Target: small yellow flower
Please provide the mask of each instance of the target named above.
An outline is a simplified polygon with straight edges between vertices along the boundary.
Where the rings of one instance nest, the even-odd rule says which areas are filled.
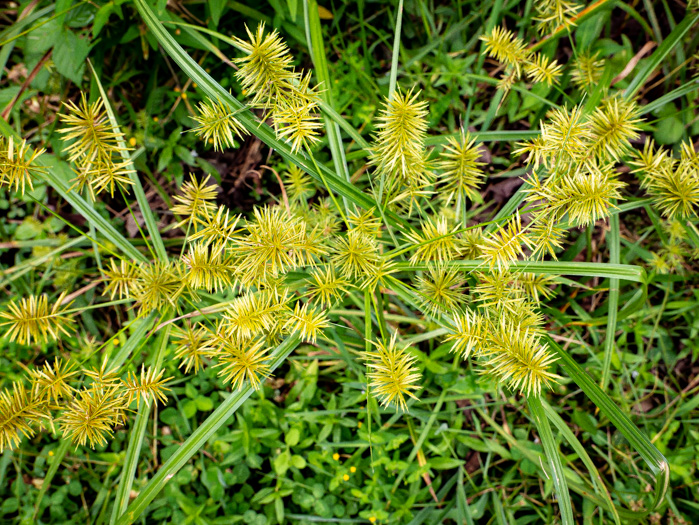
[[[182,99],[187,99],[187,93],[182,93],[182,96],[181,94]]]
[[[114,346],[118,346],[119,345],[119,341],[116,337],[112,342]]]
[[[371,516],[369,519],[369,520],[371,523],[375,523],[376,522],[376,518],[375,516]]]
[[[339,453],[334,453],[332,457],[333,457],[333,460],[338,461],[339,461],[340,457]]]
[[[129,140],[129,144],[133,147],[137,144],[137,142],[135,137],[131,137]]]
[[[363,424],[363,422],[362,421],[358,421],[358,428],[361,428]]]
[[[192,83],[192,87],[195,89],[199,86],[195,83]]]
[[[343,474],[343,480],[345,481],[349,481],[350,478],[349,475],[345,474],[344,476]]]
[[[357,469],[356,468],[355,466],[351,466],[350,468],[350,472],[353,473],[355,473]]]
[[[153,122],[156,122],[156,124],[159,120],[160,119],[156,116],[153,117]]]

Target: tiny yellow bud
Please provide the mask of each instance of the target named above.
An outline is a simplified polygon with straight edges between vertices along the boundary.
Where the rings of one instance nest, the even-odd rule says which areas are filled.
[[[160,119],[156,116],[154,116],[153,119],[154,122],[158,122],[159,120]]]
[[[132,146],[135,146],[137,142],[135,137],[131,137],[129,140],[129,144]]]
[[[181,96],[183,100],[184,99],[187,99],[187,93],[185,93],[183,92]]]
[[[48,454],[50,457],[54,456],[54,452],[53,451],[49,451]]]
[[[358,421],[358,428],[361,428],[363,424],[363,422],[362,421]]]
[[[371,523],[375,523],[376,522],[376,518],[375,516],[371,516],[369,519],[369,520]]]
[[[178,93],[181,91],[179,87],[177,85],[174,89],[175,92]]]
[[[119,345],[119,341],[116,337],[112,342],[114,346],[118,346]]]
[[[350,478],[349,475],[345,474],[344,476],[343,474],[343,480],[345,481],[349,481]]]
[[[350,472],[353,473],[355,473],[357,469],[356,468],[355,466],[351,466],[350,468]]]
[[[196,83],[192,83],[192,87],[195,89],[198,87]]]
[[[339,453],[334,453],[333,456],[332,456],[335,461],[337,461],[341,458],[340,457]]]

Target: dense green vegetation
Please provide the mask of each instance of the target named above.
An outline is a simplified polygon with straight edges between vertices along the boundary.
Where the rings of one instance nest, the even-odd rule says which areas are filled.
[[[290,0],[248,1],[36,0],[5,3],[0,10],[0,518],[9,523],[194,523],[198,524],[355,523],[668,523],[699,523],[699,372],[697,260],[699,256],[699,117],[699,5],[695,2],[457,1],[399,0],[390,2]]]

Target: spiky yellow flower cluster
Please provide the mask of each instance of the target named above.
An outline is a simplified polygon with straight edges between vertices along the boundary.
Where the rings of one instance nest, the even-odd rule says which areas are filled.
[[[479,37],[485,43],[485,48],[489,55],[499,61],[504,63],[506,67],[505,72],[499,83],[499,88],[507,91],[525,75],[534,83],[544,83],[550,86],[556,84],[561,73],[561,67],[555,60],[551,60],[542,54],[533,52],[527,48],[526,44],[512,32],[501,27],[494,27],[490,34]]]
[[[541,135],[532,141],[520,144],[516,153],[527,155],[526,161],[533,169],[533,174],[527,182],[527,200],[533,208],[532,221],[527,227],[525,244],[532,249],[532,256],[536,258],[549,254],[555,258],[555,250],[560,248],[563,234],[566,228],[572,226],[587,226],[607,217],[622,197],[621,191],[625,185],[618,179],[616,163],[631,154],[631,141],[637,139],[640,121],[635,103],[618,97],[613,97],[603,101],[601,105],[590,114],[585,114],[581,105],[570,109],[555,109],[549,113],[547,121],[541,124]]]
[[[62,305],[67,294],[63,292],[49,308],[48,296],[44,294],[38,297],[33,295],[20,299],[18,303],[12,300],[7,304],[7,311],[0,311],[0,319],[5,319],[0,323],[0,327],[6,327],[6,336],[11,341],[16,341],[22,345],[41,342],[46,343],[59,338],[61,334],[69,335],[74,323],[72,316],[66,312],[69,305]]]
[[[642,151],[638,152],[635,160],[630,163],[635,167],[634,172],[640,175],[641,186],[664,216],[670,219],[679,219],[697,216],[699,207],[699,156],[690,142],[683,143],[679,159],[675,158],[667,151],[662,148],[656,149],[652,140],[647,139]]]
[[[310,86],[310,72],[305,75],[295,70],[292,64],[293,60],[286,45],[276,31],[266,35],[264,31],[264,23],[260,23],[254,34],[246,27],[249,41],[235,38],[236,43],[248,55],[234,60],[239,67],[235,77],[240,81],[244,94],[252,95],[251,106],[270,111],[278,137],[289,141],[294,152],[310,146],[319,141],[318,133],[321,126],[318,105],[319,100],[317,91]]]
[[[445,340],[453,343],[452,350],[464,359],[473,354],[485,373],[528,395],[539,395],[544,387],[550,387],[558,377],[550,369],[556,360],[542,340],[543,328],[543,317],[535,310],[539,298],[552,296],[551,280],[546,277],[500,270],[479,276],[480,283],[474,290],[477,310],[469,309],[457,310],[451,317],[450,333]]]
[[[576,86],[581,90],[589,89],[595,86],[601,79],[604,68],[604,60],[599,58],[599,52],[580,51],[573,63],[573,68],[571,74],[571,79]]]
[[[577,1],[557,0],[537,0],[534,4],[536,12],[534,19],[537,23],[537,28],[542,35],[553,32],[562,28],[568,30],[575,25],[574,18],[577,13],[582,7]]]
[[[45,172],[45,168],[36,164],[36,159],[46,151],[44,149],[34,150],[31,154],[25,139],[21,143],[17,143],[12,136],[8,140],[0,136],[0,187],[5,186],[23,195],[27,186],[33,190],[33,180],[39,177]]]
[[[167,379],[163,378],[163,371],[142,368],[140,376],[131,371],[124,379],[120,379],[115,370],[108,370],[106,360],[99,370],[78,370],[73,363],[56,358],[53,363],[47,362],[41,367],[30,372],[28,389],[23,382],[15,382],[11,388],[0,392],[0,452],[18,445],[23,437],[32,437],[38,427],[58,425],[63,435],[77,445],[104,446],[117,427],[123,425],[132,401],[148,403],[154,400],[166,401]],[[74,386],[80,374],[87,376],[79,389]]]
[[[397,343],[397,336],[395,335],[387,342],[380,341],[375,343],[376,350],[365,355],[369,371],[367,375],[370,386],[375,394],[380,400],[382,405],[386,406],[392,404],[403,411],[407,411],[406,396],[417,399],[412,391],[420,388],[415,384],[422,378],[415,364],[416,356]]]
[[[123,158],[122,154],[129,151],[123,140],[123,134],[112,126],[101,97],[91,104],[83,92],[79,104],[70,101],[66,102],[67,113],[58,115],[63,125],[59,131],[67,144],[66,151],[69,161],[74,164],[76,176],[74,183],[81,192],[85,187],[93,198],[106,189],[112,197],[117,186],[125,190],[133,183],[129,177],[134,173],[129,160]]]

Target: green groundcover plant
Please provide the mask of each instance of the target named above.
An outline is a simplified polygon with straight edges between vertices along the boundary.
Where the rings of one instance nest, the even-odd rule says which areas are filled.
[[[174,237],[164,237],[136,166],[136,143],[122,129],[98,73],[88,64],[91,88],[56,108],[52,144],[27,139],[6,121],[1,121],[0,182],[12,199],[34,202],[51,215],[34,188],[47,184],[84,219],[85,230],[55,212],[73,231],[60,243],[83,243],[96,265],[96,276],[79,289],[70,278],[52,294],[43,284],[7,295],[0,305],[0,323],[7,349],[42,348],[44,357],[13,376],[0,396],[0,452],[17,454],[28,441],[58,442],[34,515],[63,459],[74,450],[105,450],[119,433],[127,435],[114,489],[101,494],[99,519],[120,524],[158,520],[153,500],[207,448],[219,430],[265,396],[280,369],[296,354],[312,359],[316,348],[340,363],[357,396],[342,408],[367,414],[359,451],[378,469],[393,446],[381,432],[425,409],[427,372],[474,370],[473,381],[525,402],[518,405],[534,425],[538,449],[513,446],[513,430],[481,412],[480,424],[492,424],[555,495],[555,516],[533,518],[575,524],[581,504],[596,507],[600,522],[646,522],[666,507],[671,468],[655,442],[608,393],[615,361],[617,322],[646,306],[649,276],[687,273],[698,253],[699,155],[690,138],[673,147],[658,145],[648,134],[653,103],[636,98],[648,79],[697,27],[692,5],[651,55],[622,82],[612,81],[613,67],[591,48],[580,48],[564,63],[544,44],[567,35],[608,3],[535,2],[532,19],[535,41],[493,22],[478,36],[482,60],[490,60],[497,112],[514,97],[532,94],[546,102],[532,130],[480,132],[462,125],[448,134],[431,130],[429,104],[420,88],[399,77],[403,2],[397,4],[387,95],[371,119],[372,134],[363,137],[335,105],[316,2],[295,3],[314,68],[303,70],[272,23],[250,23],[239,36],[228,37],[210,28],[177,23],[144,0],[133,0],[144,31],[196,87],[187,134],[220,155],[234,150],[252,136],[268,146],[279,163],[273,171],[281,192],[244,213],[217,201],[219,183],[213,174],[189,173],[168,199]],[[626,505],[564,419],[548,403],[565,407],[570,389],[583,393],[628,445],[628,455],[641,457],[636,474],[643,488],[636,505]],[[576,278],[606,279],[607,308],[599,379],[593,379],[571,348],[547,303],[583,288]],[[192,396],[208,417],[184,432],[178,444],[142,484],[136,473],[153,413],[169,411],[173,395],[195,388],[201,376],[218,385],[218,396]],[[426,463],[425,432],[418,437],[408,418],[413,454],[392,456],[395,485],[426,482],[436,501],[455,490],[455,513],[440,519],[472,524],[477,512],[464,494],[464,457],[442,466]],[[305,458],[289,451],[300,442],[299,426],[286,430],[285,450],[269,461],[280,481],[256,500],[270,510],[260,514],[259,522],[291,520],[283,503],[294,491],[282,481],[286,472],[310,469]],[[490,174],[484,140],[510,141],[522,186],[494,210],[482,197]],[[620,214],[646,208],[663,236],[660,249],[639,241],[636,250],[651,250],[645,268],[621,258]],[[386,512],[392,497],[388,491],[368,499],[357,489],[354,516],[337,511],[336,521],[409,522],[419,513],[403,501],[402,511]],[[206,72],[172,35],[182,31],[231,65],[239,98]],[[84,310],[115,311],[112,334],[99,345],[81,333]],[[603,230],[608,251],[596,262],[569,259],[565,247]],[[98,204],[122,199],[139,233],[128,239]],[[431,486],[430,469],[456,469],[452,482]],[[66,264],[48,249],[23,266]],[[690,80],[664,95],[666,101],[685,96],[697,83]],[[435,418],[451,386],[437,381]],[[324,509],[297,500],[309,517],[325,518]],[[227,517],[255,524],[255,513],[237,511]],[[358,470],[354,466],[328,485],[330,492]],[[234,58],[225,57],[208,39],[231,47]],[[216,470],[211,484],[232,483]],[[302,372],[292,396],[304,396]],[[80,298],[93,288],[97,293],[87,306]],[[558,93],[558,104],[537,93]],[[409,474],[403,460],[422,467]],[[561,452],[561,443],[575,451],[572,457]],[[342,413],[335,403],[327,415]]]

